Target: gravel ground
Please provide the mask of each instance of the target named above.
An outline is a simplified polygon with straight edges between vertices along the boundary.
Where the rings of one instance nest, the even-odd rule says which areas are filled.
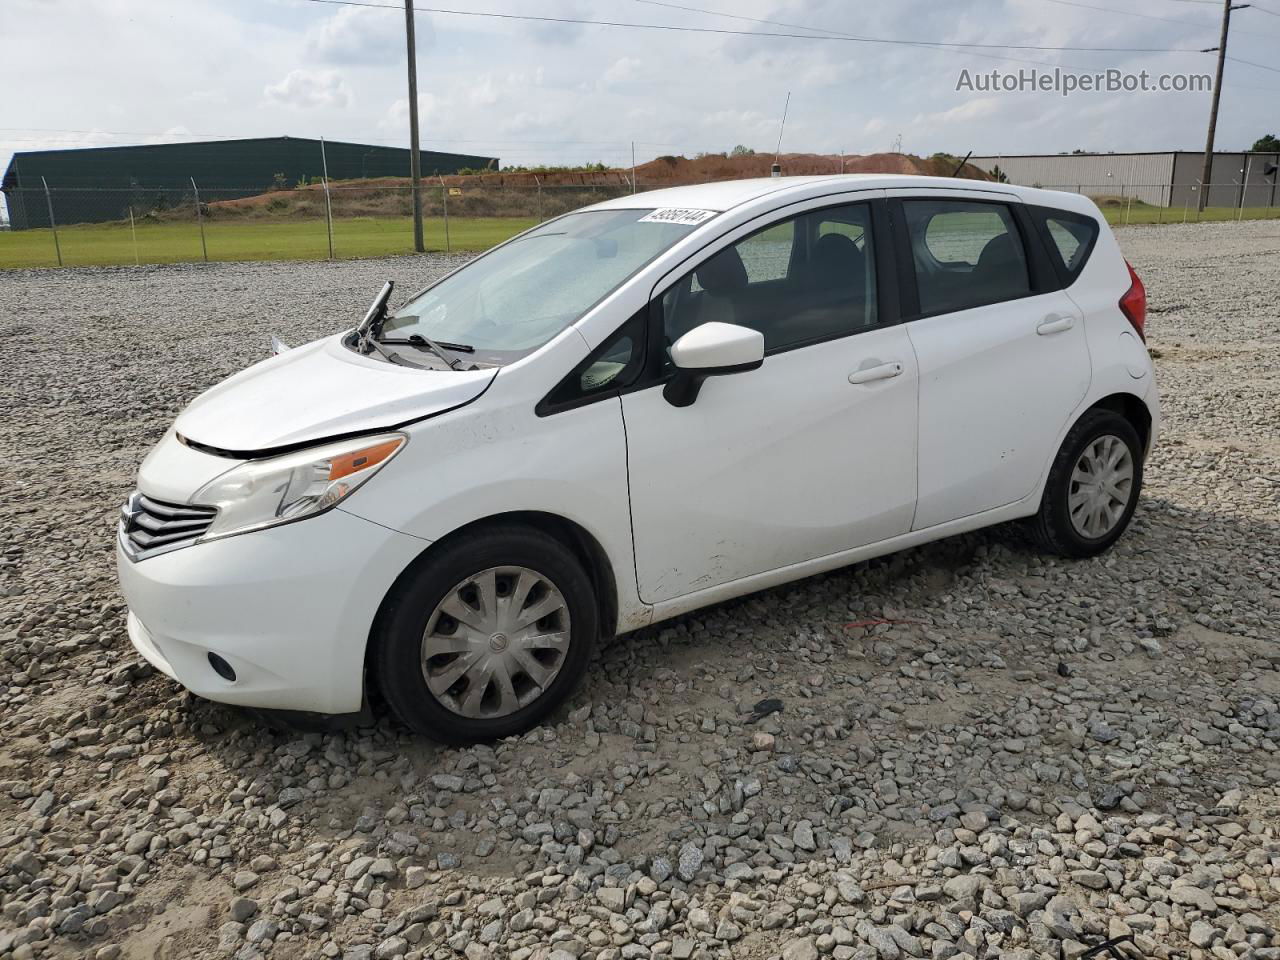
[[[1145,957],[1280,958],[1280,226],[1273,222],[1125,229],[1121,241],[1152,292],[1150,324],[1168,420],[1132,530],[1106,557],[1080,563],[1042,559],[1012,527],[947,541],[700,612],[604,645],[584,687],[554,722],[517,740],[457,751],[417,740],[385,718],[371,728],[322,735],[275,732],[245,713],[195,700],[132,655],[113,576],[114,519],[140,458],[191,395],[264,355],[268,332],[297,343],[352,322],[384,277],[418,282],[449,264],[442,258],[51,271],[0,274],[3,496],[0,552],[0,957],[509,958],[516,960],[723,957],[746,958],[1073,957],[1108,936],[1132,934]],[[753,704],[775,697],[783,710],[752,723]]]

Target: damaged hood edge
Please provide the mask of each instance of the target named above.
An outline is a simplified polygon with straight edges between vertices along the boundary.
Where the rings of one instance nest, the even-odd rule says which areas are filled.
[[[454,371],[403,367],[354,353],[343,346],[344,333],[276,355],[230,377],[197,397],[178,417],[174,425],[177,434],[192,447],[240,459],[260,457],[343,437],[395,428],[466,405],[481,396],[497,376],[497,369]]]

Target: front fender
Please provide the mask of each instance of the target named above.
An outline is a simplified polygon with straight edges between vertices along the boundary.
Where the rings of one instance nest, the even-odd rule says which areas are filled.
[[[533,512],[560,517],[582,528],[599,543],[614,571],[618,594],[619,632],[647,624],[648,607],[638,599],[632,546],[625,435],[619,398],[614,396],[545,417],[536,416],[531,405],[467,407],[412,428],[412,439],[392,463],[343,504],[344,509],[362,518],[434,542],[477,521],[515,512]]]

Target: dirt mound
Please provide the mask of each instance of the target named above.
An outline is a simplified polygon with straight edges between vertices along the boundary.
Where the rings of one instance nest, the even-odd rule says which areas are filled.
[[[549,217],[631,191],[631,170],[603,170],[489,173],[424,177],[423,207],[429,217],[443,213],[445,187],[452,193],[448,200],[451,215],[491,217]],[[773,159],[770,155],[729,156],[713,153],[694,158],[663,156],[636,167],[637,184],[641,190],[685,184],[768,176]],[[785,154],[779,158],[784,175],[816,175],[845,173],[891,173],[951,177],[959,160],[943,156],[926,159],[902,154],[847,155],[842,160],[839,155]],[[321,184],[311,183],[300,187],[208,203],[205,210],[212,218],[255,219],[302,219],[324,216],[324,196]],[[412,212],[408,178],[388,177],[330,182],[334,217],[368,216],[372,217],[407,216]],[[981,180],[991,179],[982,171],[966,163],[959,176]]]
[[[567,182],[536,184],[530,174],[454,176],[423,181],[422,205],[425,216],[440,217],[447,203],[450,216],[544,219],[631,192],[629,176],[603,174],[561,174]],[[207,216],[216,220],[282,220],[324,218],[325,196],[322,185],[310,184],[297,188],[232,199],[212,201],[203,206]],[[331,182],[330,201],[334,218],[369,217],[373,218],[404,217],[412,215],[412,195],[408,178],[379,178]],[[185,210],[154,214],[157,219],[175,219],[186,216]]]
[[[923,158],[905,154],[887,153],[867,155],[846,155],[843,159],[838,155],[799,153],[780,155],[779,161],[783,174],[790,176],[850,173],[884,173],[951,177],[960,160],[947,157]],[[714,154],[692,158],[664,156],[637,167],[637,181],[643,185],[668,185],[769,176],[773,157],[765,154],[734,156]],[[959,175],[967,179],[989,180],[990,176],[971,164],[965,164]]]

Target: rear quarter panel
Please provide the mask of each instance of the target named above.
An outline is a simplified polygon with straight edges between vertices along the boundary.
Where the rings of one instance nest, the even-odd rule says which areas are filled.
[[[1069,420],[1058,443],[1084,412],[1108,396],[1127,393],[1146,403],[1152,422],[1148,453],[1156,440],[1160,422],[1160,410],[1153,363],[1146,348],[1119,307],[1119,301],[1129,289],[1131,281],[1126,261],[1118,241],[1102,213],[1092,201],[1080,195],[1028,189],[1023,196],[1028,203],[1072,211],[1092,218],[1099,223],[1099,235],[1093,251],[1079,277],[1065,291],[1083,313],[1092,372],[1090,388]],[[1045,464],[1044,475],[1046,479],[1050,464]]]
[[[1086,400],[1088,405],[1112,393],[1129,393],[1143,398],[1151,390],[1154,379],[1154,368],[1145,346],[1118,305],[1131,283],[1128,266],[1115,235],[1096,206],[1086,198],[1076,198],[1086,209],[1080,210],[1099,222],[1099,235],[1092,254],[1078,278],[1066,291],[1084,315],[1093,371],[1093,384]]]

